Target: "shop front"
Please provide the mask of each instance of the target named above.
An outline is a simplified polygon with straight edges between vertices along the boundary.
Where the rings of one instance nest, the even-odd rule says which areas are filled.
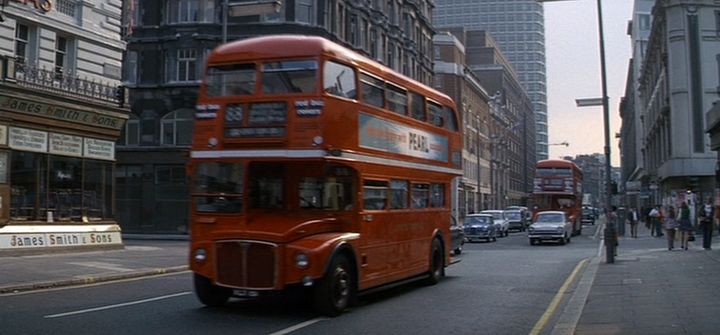
[[[128,115],[127,111],[111,101],[115,94],[106,95],[106,100],[83,95],[73,90],[51,92],[44,87],[28,85],[27,78],[18,78],[4,71],[0,86],[0,254],[23,252],[52,252],[65,249],[123,248],[120,227],[116,220],[114,190],[115,143]]]

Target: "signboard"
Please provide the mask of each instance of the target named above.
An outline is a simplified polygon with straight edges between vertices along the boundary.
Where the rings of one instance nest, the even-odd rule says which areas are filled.
[[[48,134],[47,132],[30,129],[14,127],[10,127],[9,136],[9,144],[11,148],[21,150],[36,152],[47,152],[48,144]]]
[[[81,157],[83,153],[82,150],[83,139],[82,137],[64,134],[50,133],[49,152],[52,154],[64,155],[68,156]]]
[[[444,136],[434,134],[375,117],[364,113],[359,113],[359,138],[360,146],[367,148],[380,150],[391,153],[403,154],[409,156],[445,162],[448,162],[448,138]]]
[[[90,138],[84,138],[84,146],[83,155],[84,157],[100,159],[105,160],[114,160],[115,147],[114,149],[115,142],[109,141]]]
[[[34,101],[20,99],[9,96],[4,96],[0,95],[0,109],[34,116],[50,118],[70,122],[98,127],[120,130],[124,125],[124,120],[120,118],[103,115],[98,113],[57,106],[50,105]]]
[[[55,232],[51,233],[30,233],[0,234],[0,250],[32,248],[67,247],[122,244],[122,241],[120,232],[84,232],[62,233]]]

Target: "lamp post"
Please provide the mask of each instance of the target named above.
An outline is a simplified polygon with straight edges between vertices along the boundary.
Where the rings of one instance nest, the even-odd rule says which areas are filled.
[[[601,104],[603,108],[604,134],[605,172],[606,200],[606,213],[611,213],[611,198],[612,194],[611,175],[610,129],[609,122],[609,104],[607,90],[607,83],[605,49],[601,0],[596,0],[597,6],[598,27],[601,74],[602,96],[600,99],[576,99],[577,107],[590,106]],[[616,222],[607,219],[606,235],[606,245],[609,249],[612,247],[612,251],[608,249],[607,262],[614,263],[614,247],[616,242],[614,235]],[[567,0],[535,0],[538,2],[548,2],[565,1]],[[610,242],[607,239],[611,233],[612,235]]]

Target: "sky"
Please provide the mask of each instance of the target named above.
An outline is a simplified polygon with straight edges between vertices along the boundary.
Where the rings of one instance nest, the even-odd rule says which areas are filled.
[[[547,82],[549,142],[549,158],[554,159],[582,154],[604,153],[605,142],[602,106],[590,107],[576,107],[575,98],[600,98],[602,94],[601,84],[599,44],[596,0],[575,0],[545,3],[545,26]],[[618,142],[614,135],[620,131],[621,121],[619,114],[619,104],[625,90],[629,60],[631,56],[631,40],[627,33],[627,25],[632,16],[633,0],[602,0],[602,9],[605,46],[610,119],[610,146],[612,166],[620,166]],[[570,146],[551,145],[567,141]]]

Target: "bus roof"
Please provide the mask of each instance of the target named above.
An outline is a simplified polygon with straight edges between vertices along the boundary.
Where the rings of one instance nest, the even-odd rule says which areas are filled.
[[[399,73],[367,57],[327,39],[317,36],[285,34],[287,35],[269,35],[249,38],[235,41],[221,45],[214,49],[208,57],[208,64],[224,64],[236,61],[240,59],[257,60],[307,57],[317,57],[323,55],[329,56],[340,61],[355,65],[364,70],[396,84],[401,85],[410,90],[421,91],[426,97],[455,109],[455,103],[450,97],[432,88]]]
[[[579,170],[579,168],[574,162],[567,160],[552,159],[548,160],[542,160],[537,162],[536,167],[539,168],[557,168],[559,167],[574,168]]]

